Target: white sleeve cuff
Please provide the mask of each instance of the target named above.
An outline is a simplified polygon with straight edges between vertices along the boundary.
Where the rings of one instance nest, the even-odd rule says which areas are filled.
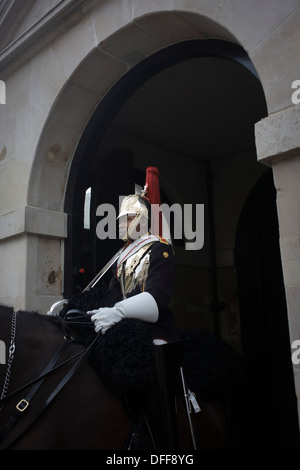
[[[115,304],[115,306],[123,311],[124,315],[128,318],[133,318],[142,320],[147,322],[154,323],[158,320],[159,312],[157,304],[154,298],[150,293],[146,292],[141,293],[125,299]]]

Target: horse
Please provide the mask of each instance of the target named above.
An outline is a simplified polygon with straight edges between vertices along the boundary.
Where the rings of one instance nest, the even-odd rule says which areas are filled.
[[[59,318],[34,312],[19,311],[15,314],[11,307],[0,306],[0,335],[13,357],[9,357],[6,365],[0,364],[0,393],[2,388],[2,400],[0,412],[0,450],[130,450],[135,422],[134,415],[128,404],[126,393],[112,388],[110,384],[105,382],[94,365],[88,358],[87,351],[91,346],[80,339],[76,328],[64,324]],[[193,438],[184,399],[179,399],[177,404],[178,440],[178,449],[183,450],[196,449],[201,450],[224,449],[228,435],[228,411],[225,403],[221,398],[203,399],[198,399],[201,412],[192,415]],[[51,365],[51,369],[41,378],[43,372],[60,348],[64,349],[56,363]],[[26,399],[28,392],[36,385],[37,390],[31,400]],[[7,432],[7,425],[17,412],[17,419]],[[10,344],[15,333],[15,346],[11,349]],[[157,449],[150,438],[150,448]],[[53,392],[59,388],[58,394]]]
[[[96,372],[85,360],[79,370],[57,396],[54,403],[50,406],[39,416],[39,408],[65,373],[65,366],[52,373],[47,379],[30,404],[28,409],[22,413],[18,421],[8,434],[3,442],[4,448],[16,450],[89,449],[122,449],[129,433],[131,423],[123,403],[109,392],[99,378]],[[63,336],[61,329],[49,317],[32,312],[17,312],[17,324],[16,345],[9,386],[9,390],[16,390],[30,381],[38,377],[62,343],[68,341]],[[20,392],[4,403],[0,413],[0,429],[2,430],[15,409],[16,405],[26,396],[26,390]],[[9,309],[1,307],[0,312],[0,331],[5,343],[10,344],[10,322],[11,313]],[[62,359],[73,356],[82,350],[82,345],[75,342],[70,342]],[[2,364],[0,384],[4,382],[4,368]]]

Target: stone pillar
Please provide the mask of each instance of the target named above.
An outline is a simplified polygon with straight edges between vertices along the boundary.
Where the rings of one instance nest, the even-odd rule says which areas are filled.
[[[290,342],[300,339],[300,106],[297,105],[280,111],[269,116],[256,124],[256,141],[258,160],[272,167],[277,195],[277,205],[280,239],[281,256],[287,303],[290,338]],[[293,364],[296,395],[298,399],[298,415],[300,418],[300,364]]]
[[[2,267],[0,275],[0,294],[1,302],[17,309],[34,310],[46,314],[51,305],[61,298],[62,288],[63,256],[63,241],[67,235],[67,216],[63,213],[35,207],[26,206],[0,216],[0,256],[2,263]]]

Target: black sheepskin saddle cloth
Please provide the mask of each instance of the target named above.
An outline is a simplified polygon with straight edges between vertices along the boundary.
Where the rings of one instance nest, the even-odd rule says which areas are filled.
[[[153,345],[151,325],[140,320],[130,319],[124,319],[107,330],[105,334],[99,336],[89,355],[89,361],[99,374],[102,381],[115,393],[132,394],[148,391],[157,381],[157,369],[154,348],[159,347]],[[181,362],[188,387],[200,398],[207,399],[213,399],[228,396],[241,386],[243,378],[243,364],[240,356],[235,349],[226,342],[205,330],[190,330],[181,332],[181,339],[186,340]],[[101,306],[113,306],[118,299],[108,295],[104,288],[100,287],[74,297],[64,308],[61,313],[62,318],[72,308],[88,311]],[[78,332],[83,342],[87,345],[95,338],[94,328],[79,328]]]
[[[151,330],[144,321],[132,319],[124,319],[111,327],[104,335],[100,335],[89,355],[89,361],[99,374],[102,381],[115,393],[127,394],[134,394],[147,391],[151,387],[155,385],[157,378],[157,369],[154,350],[157,346],[153,345]],[[205,330],[189,330],[181,333],[182,338],[186,340],[181,362],[188,387],[201,399],[215,399],[227,396],[236,391],[241,385],[243,374],[243,364],[240,356],[233,347],[223,340],[217,338],[211,333]]]

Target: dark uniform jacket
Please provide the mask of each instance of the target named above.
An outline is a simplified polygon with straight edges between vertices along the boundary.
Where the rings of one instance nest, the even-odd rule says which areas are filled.
[[[123,293],[123,297],[129,297],[143,292],[147,292],[151,294],[157,303],[159,314],[158,321],[154,324],[150,324],[153,331],[153,338],[159,338],[168,341],[173,341],[179,338],[178,333],[175,326],[174,315],[168,307],[168,304],[173,294],[175,278],[175,259],[172,246],[167,242],[162,239],[160,239],[138,251],[138,252],[117,268],[115,266],[115,274],[110,283],[109,289]]]

